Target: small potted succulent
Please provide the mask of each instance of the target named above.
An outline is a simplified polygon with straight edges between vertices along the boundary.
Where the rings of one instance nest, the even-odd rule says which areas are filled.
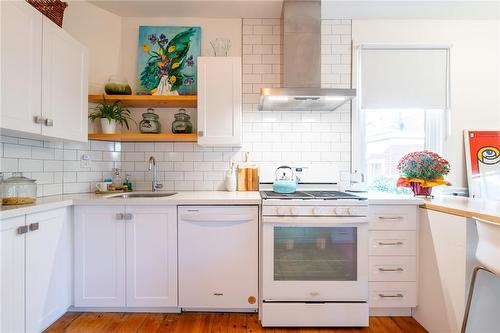
[[[105,101],[103,101],[97,105],[94,109],[95,111],[89,114],[89,119],[93,121],[100,118],[101,129],[102,127],[102,133],[109,134],[114,134],[116,131],[116,127],[117,123],[129,129],[129,121],[135,122],[130,115],[130,111],[122,106],[120,101],[116,101],[111,104]]]
[[[415,196],[431,196],[432,187],[440,185],[449,185],[448,181],[445,181],[443,176],[448,174],[450,170],[449,162],[434,152],[426,151],[416,151],[408,154],[402,157],[398,164],[397,168],[400,174],[400,177],[397,182],[397,187],[410,187],[412,190]]]

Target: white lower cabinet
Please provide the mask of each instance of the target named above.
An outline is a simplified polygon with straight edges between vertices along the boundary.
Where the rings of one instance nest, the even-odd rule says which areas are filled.
[[[0,247],[1,255],[1,278],[0,331],[12,333],[23,332],[35,333],[43,331],[67,311],[71,304],[72,263],[71,238],[72,228],[66,208],[63,208],[9,219],[0,222],[1,243]]]
[[[75,259],[75,307],[120,307],[125,306],[125,227],[123,218],[124,206],[75,206],[75,213],[74,253]]]
[[[258,304],[258,206],[179,206],[178,213],[179,241],[179,307],[194,309],[256,309]]]
[[[411,314],[410,308],[417,307],[417,235],[418,209],[416,205],[371,205],[369,217],[369,301],[370,309],[383,309],[383,311],[372,312],[373,315]],[[400,309],[404,312],[396,312]]]
[[[76,206],[75,211],[75,307],[164,307],[177,306],[177,233],[176,206]]]
[[[130,307],[168,307],[177,306],[177,216],[175,207],[126,206],[126,213],[133,218],[126,222],[126,271],[127,281],[126,304]]]
[[[20,216],[1,221],[0,226],[0,303],[0,332],[11,332],[16,333],[25,331],[25,282],[25,267],[24,263],[25,259],[25,235],[17,233],[20,228],[25,228],[25,216]]]

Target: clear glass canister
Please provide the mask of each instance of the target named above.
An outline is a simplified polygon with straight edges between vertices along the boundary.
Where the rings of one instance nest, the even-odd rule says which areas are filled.
[[[28,204],[35,203],[36,199],[37,191],[37,185],[35,180],[23,177],[22,173],[18,172],[19,173],[13,173],[12,177],[8,178],[3,181],[1,185],[2,189],[2,205],[13,205]]]
[[[180,112],[175,114],[174,116],[175,120],[172,124],[172,132],[177,134],[184,133],[192,133],[192,124],[190,120],[190,116],[186,113],[185,114],[186,109],[179,109]]]
[[[158,115],[154,113],[154,109],[150,108],[148,108],[146,113],[142,114],[143,119],[139,124],[139,128],[141,133],[148,133],[157,134],[161,133],[161,125],[159,121],[159,117]]]

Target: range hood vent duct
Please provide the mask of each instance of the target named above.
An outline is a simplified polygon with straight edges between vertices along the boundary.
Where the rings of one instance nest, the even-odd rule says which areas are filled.
[[[259,110],[266,111],[333,111],[356,96],[356,89],[337,89],[331,88],[321,89],[321,2],[316,0],[309,1],[305,0],[285,0],[283,4],[282,31],[283,51],[282,61],[283,71],[282,76],[283,88],[261,88]]]

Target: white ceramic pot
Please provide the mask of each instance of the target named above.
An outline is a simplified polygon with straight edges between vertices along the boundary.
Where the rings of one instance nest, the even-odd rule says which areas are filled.
[[[113,120],[109,121],[109,120],[105,118],[101,118],[100,120],[102,131],[102,133],[107,134],[114,134],[116,131],[116,120]]]

